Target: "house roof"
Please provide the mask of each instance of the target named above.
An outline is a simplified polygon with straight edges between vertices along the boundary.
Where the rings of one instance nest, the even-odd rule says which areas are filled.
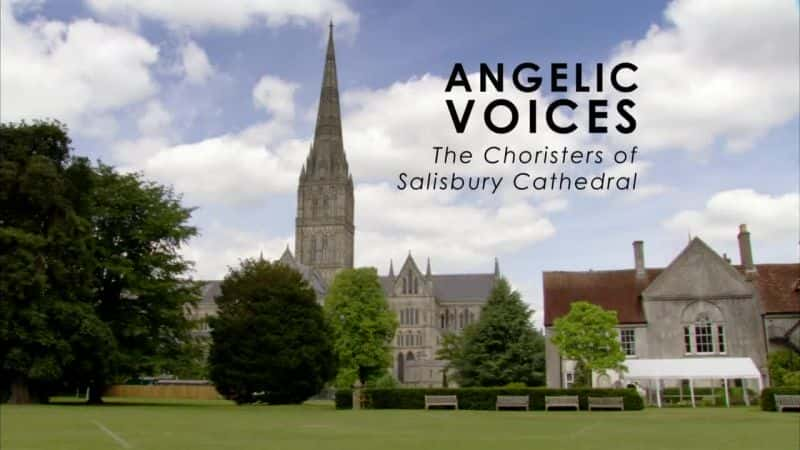
[[[551,326],[556,318],[566,314],[574,301],[585,300],[609,310],[617,311],[620,324],[646,323],[640,297],[643,290],[665,270],[661,268],[646,270],[646,278],[637,281],[635,270],[592,271],[570,272],[543,272],[545,326]],[[764,314],[786,313],[800,313],[800,264],[757,264],[757,276],[753,279]],[[743,273],[742,266],[733,266],[737,270]]]
[[[480,274],[462,274],[432,275],[432,279],[434,288],[434,297],[441,302],[454,302],[465,301],[486,300],[489,296],[494,284],[496,278],[494,274]],[[381,276],[380,279],[381,284],[387,296],[392,296],[393,278],[388,276]]]
[[[555,319],[568,313],[572,302],[584,300],[597,305],[605,309],[617,311],[620,324],[633,324],[646,322],[639,297],[642,291],[661,273],[663,269],[647,269],[645,277],[637,278],[635,269],[627,270],[595,271],[568,272],[562,271],[543,272],[543,278],[545,326],[551,326]]]
[[[768,314],[785,313],[800,313],[800,264],[760,264],[756,266],[758,276],[754,279],[764,312]]]

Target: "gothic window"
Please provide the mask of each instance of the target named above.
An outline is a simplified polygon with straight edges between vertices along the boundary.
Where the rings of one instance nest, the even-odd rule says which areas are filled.
[[[402,281],[402,294],[407,294],[407,282],[406,278],[403,278]]]
[[[413,277],[413,294],[418,294],[418,279],[415,277]]]
[[[469,323],[471,323],[475,322],[475,316],[474,312],[469,312]]]
[[[414,311],[414,322],[415,324],[419,324],[419,311],[420,310],[416,309]]]
[[[318,199],[316,198],[315,197],[312,201],[312,207],[311,216],[313,217],[317,217],[319,214],[318,208],[319,210]]]
[[[323,235],[322,239],[322,243],[321,248],[322,246],[321,259],[322,261],[326,261],[329,260],[328,255],[329,251],[328,246],[328,237]]]
[[[329,206],[329,200],[328,196],[324,196],[323,198],[322,207],[322,212],[324,216],[330,215]]]
[[[442,312],[442,314],[440,314],[440,328],[444,329],[445,327],[445,316]]]
[[[314,261],[317,262],[321,262],[323,259],[323,250],[324,252],[323,246],[324,242],[322,237],[318,236],[316,238],[316,244],[315,242],[316,249],[314,257]]]
[[[620,329],[620,335],[621,345],[624,352],[627,356],[636,356],[635,335],[635,329]]]

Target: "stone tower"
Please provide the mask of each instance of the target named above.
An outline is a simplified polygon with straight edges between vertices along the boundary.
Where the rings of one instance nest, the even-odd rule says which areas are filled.
[[[299,262],[317,270],[329,286],[338,270],[353,267],[354,239],[354,207],[353,184],[344,150],[343,143],[332,24],[330,29],[315,131],[310,151],[299,178],[296,223],[295,253]]]

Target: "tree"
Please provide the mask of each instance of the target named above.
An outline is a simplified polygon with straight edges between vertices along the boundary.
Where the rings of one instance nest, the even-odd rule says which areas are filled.
[[[88,219],[92,176],[88,161],[71,156],[71,142],[63,125],[58,122],[0,124],[0,268],[0,383],[11,386],[11,402],[47,401],[48,393],[81,369],[83,355],[103,355],[112,340],[110,328],[96,317],[92,302],[93,280],[91,275],[96,263],[92,257],[93,243]]]
[[[281,263],[272,263],[262,260],[247,259],[237,268],[232,268],[221,284],[221,296],[217,298],[218,316],[210,321],[212,341],[209,356],[210,377],[221,394],[241,404],[262,399],[271,404],[300,403],[321,390],[324,385],[335,373],[335,359],[328,326],[321,307],[316,301],[315,293],[299,272]]]
[[[625,355],[620,345],[617,329],[618,322],[616,311],[607,311],[600,307],[585,301],[572,302],[569,314],[554,320],[554,335],[552,341],[559,349],[562,357],[575,361],[588,376],[587,384],[591,387],[591,375],[592,371],[624,370]]]
[[[364,385],[369,380],[382,376],[391,365],[391,344],[397,325],[396,317],[389,308],[384,292],[374,268],[344,269],[335,277],[325,300],[325,312],[332,329],[335,352],[338,358],[339,370],[336,380],[336,386],[349,387],[358,379]]]
[[[192,265],[179,254],[180,247],[197,234],[196,228],[188,224],[193,209],[181,206],[181,197],[167,187],[145,180],[138,174],[121,174],[101,163],[94,171],[94,186],[91,197],[91,221],[95,260],[93,301],[98,317],[111,328],[114,336],[112,352],[95,361],[91,375],[90,402],[98,402],[107,383],[141,375],[155,375],[167,372],[177,372],[187,364],[186,357],[199,354],[190,333],[194,325],[186,316],[185,307],[197,300],[199,288],[187,278]]]
[[[459,384],[466,387],[473,386],[502,386],[513,382],[524,383],[530,386],[541,385],[544,371],[544,338],[533,326],[530,320],[532,310],[523,302],[519,293],[512,290],[507,280],[501,278],[496,281],[478,322],[467,327],[464,331],[462,349],[456,352],[456,356],[452,363],[456,370]]]
[[[800,354],[788,349],[782,349],[773,352],[768,355],[768,366],[771,384],[774,386],[779,386],[800,385]]]
[[[0,268],[0,349],[2,383],[12,385],[12,401],[45,400],[54,389],[90,384],[91,401],[98,402],[107,383],[139,375],[155,374],[181,363],[192,343],[188,332],[192,326],[184,314],[185,305],[197,299],[197,286],[184,278],[191,265],[178,254],[180,246],[197,232],[187,224],[192,210],[180,206],[180,198],[169,189],[141,178],[138,174],[121,175],[106,165],[91,166],[86,159],[71,156],[70,140],[64,126],[55,121],[0,125]]]
[[[463,334],[448,332],[442,336],[442,340],[439,348],[436,354],[437,359],[445,362],[442,375],[442,386],[447,388],[449,384],[449,378],[451,373],[454,369],[454,361],[460,360],[462,358],[463,350]]]

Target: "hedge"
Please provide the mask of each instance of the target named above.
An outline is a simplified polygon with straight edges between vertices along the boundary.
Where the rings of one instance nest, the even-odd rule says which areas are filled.
[[[497,395],[530,395],[530,410],[544,410],[545,396],[572,395],[579,395],[580,409],[587,410],[587,397],[591,396],[602,397],[623,397],[625,410],[640,410],[644,408],[644,401],[635,389],[591,389],[587,388],[577,389],[519,388],[458,388],[454,389],[446,388],[400,388],[396,389],[364,389],[365,407],[375,409],[424,409],[424,395],[456,395],[458,399],[459,409],[474,410],[495,410]],[[335,399],[337,409],[352,409],[352,390],[338,390]]]
[[[772,387],[763,389],[761,393],[761,408],[765,411],[776,411],[775,399],[774,395],[800,395],[800,386],[796,386],[794,387]]]

